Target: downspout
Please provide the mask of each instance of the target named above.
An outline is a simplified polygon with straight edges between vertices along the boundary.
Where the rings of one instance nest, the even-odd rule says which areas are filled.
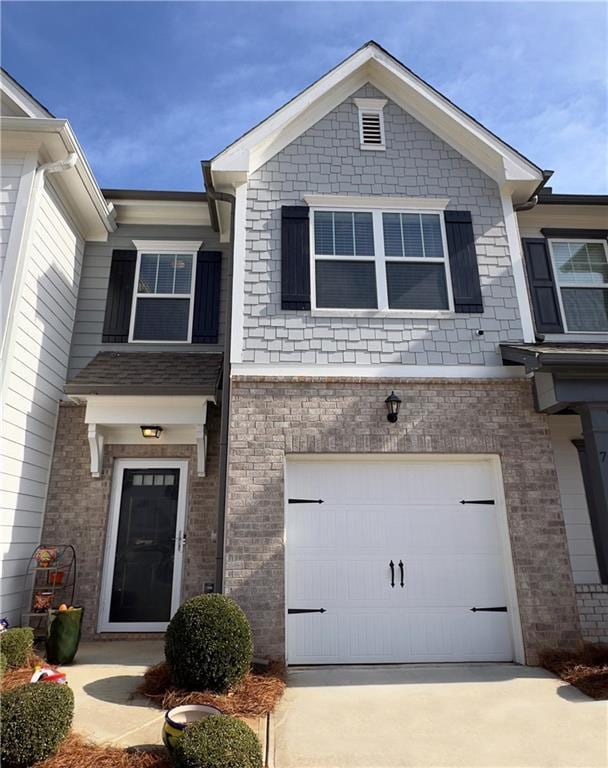
[[[222,375],[222,386],[220,436],[218,512],[215,579],[215,592],[223,593],[225,529],[228,452],[230,401],[231,388],[230,373],[232,309],[234,246],[235,205],[237,200],[233,194],[216,191],[213,187],[209,161],[202,161],[202,168],[208,197],[215,202],[224,202],[229,204],[231,208],[230,221],[230,236],[227,269],[227,283],[224,334],[224,349]]]

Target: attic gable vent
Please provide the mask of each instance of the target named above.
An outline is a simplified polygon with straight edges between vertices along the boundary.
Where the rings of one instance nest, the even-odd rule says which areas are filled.
[[[383,114],[383,109],[386,103],[385,99],[355,99],[355,103],[359,111],[359,121],[360,145],[362,149],[366,149],[385,150],[385,138]]]

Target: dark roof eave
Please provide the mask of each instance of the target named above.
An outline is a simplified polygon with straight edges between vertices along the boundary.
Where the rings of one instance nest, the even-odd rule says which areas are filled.
[[[206,193],[193,191],[173,191],[151,190],[123,189],[118,189],[102,188],[102,193],[107,200],[135,200],[160,201],[209,202]]]
[[[608,369],[608,347],[605,354],[578,352],[549,352],[535,351],[523,348],[516,345],[500,344],[503,361],[524,365],[528,371],[569,369],[578,368],[591,368],[595,370]]]
[[[553,193],[545,195],[541,192],[538,197],[538,205],[577,205],[608,206],[608,195],[574,194],[555,194]]]

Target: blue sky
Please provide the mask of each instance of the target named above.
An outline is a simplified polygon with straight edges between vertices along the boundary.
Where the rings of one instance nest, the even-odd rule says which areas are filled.
[[[69,118],[102,187],[201,190],[200,159],[210,157],[372,37],[440,91],[542,167],[554,169],[553,189],[564,192],[608,193],[608,97],[608,5],[604,3],[478,3],[223,2],[2,3],[2,65],[57,116]]]

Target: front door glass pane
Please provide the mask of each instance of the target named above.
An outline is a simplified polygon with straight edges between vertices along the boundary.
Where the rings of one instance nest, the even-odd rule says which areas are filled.
[[[179,469],[128,469],[124,471],[109,617],[111,623],[168,622],[171,616],[171,610],[179,479]]]

